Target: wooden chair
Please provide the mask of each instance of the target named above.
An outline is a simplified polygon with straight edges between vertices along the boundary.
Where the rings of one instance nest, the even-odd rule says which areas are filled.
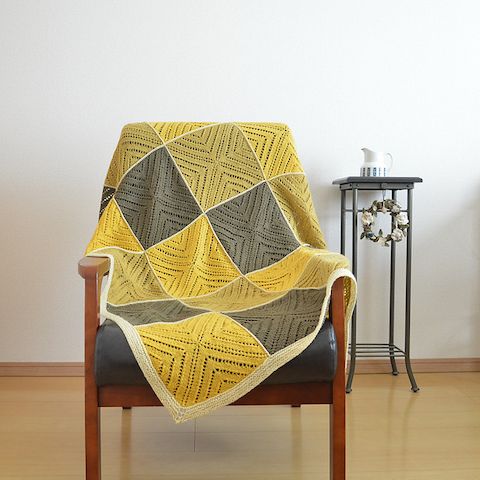
[[[100,412],[103,407],[161,406],[160,402],[150,387],[146,385],[115,385],[97,386],[95,372],[95,348],[97,331],[100,325],[99,302],[102,280],[109,270],[109,258],[84,257],[78,264],[78,271],[85,281],[85,436],[86,480],[101,480],[100,429]],[[333,286],[328,322],[332,322],[336,339],[337,367],[334,374],[333,381],[313,383],[296,383],[279,385],[261,384],[233,404],[236,405],[287,405],[298,406],[302,404],[330,404],[330,480],[345,480],[346,476],[345,387],[345,349],[346,345],[343,286],[343,279],[338,279]]]

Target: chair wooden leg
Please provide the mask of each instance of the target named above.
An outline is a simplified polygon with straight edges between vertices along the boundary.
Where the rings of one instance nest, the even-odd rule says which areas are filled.
[[[346,412],[345,367],[346,344],[345,329],[343,285],[343,279],[338,279],[333,285],[331,302],[330,307],[330,318],[333,324],[336,337],[337,347],[337,368],[333,383],[332,403],[330,406],[330,480],[346,480]]]
[[[330,476],[331,480],[346,480],[346,440],[345,417],[345,402],[339,402],[337,401],[330,405]]]
[[[86,390],[85,413],[85,449],[86,471],[86,480],[101,480],[101,445],[100,422],[100,407],[97,406],[96,395],[94,399]]]

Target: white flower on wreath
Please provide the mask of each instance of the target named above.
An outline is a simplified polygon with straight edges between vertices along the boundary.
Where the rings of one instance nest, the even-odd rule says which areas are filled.
[[[399,205],[398,204],[394,204],[391,208],[391,212],[397,214],[395,213],[399,213],[401,209]]]
[[[386,237],[379,237],[379,239],[378,243],[382,246],[389,246],[387,245],[387,241]]]
[[[373,223],[374,217],[372,213],[366,211],[362,213],[361,220],[364,226],[365,225],[369,225]]]
[[[408,225],[409,221],[408,217],[406,213],[402,212],[403,213],[399,213],[396,217],[396,221],[401,225]]]
[[[401,229],[397,228],[395,228],[391,233],[391,238],[395,241],[401,241],[403,238],[403,233]]]

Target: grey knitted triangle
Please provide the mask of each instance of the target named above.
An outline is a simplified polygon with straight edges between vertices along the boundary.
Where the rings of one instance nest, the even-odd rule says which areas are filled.
[[[142,245],[146,249],[175,234],[189,224],[202,213],[200,208],[188,189],[175,164],[165,147],[156,150],[142,160],[127,173],[120,184],[115,194],[115,198],[127,222]]]
[[[290,227],[285,220],[279,207],[267,184],[264,182],[245,193],[207,212],[208,217],[219,239],[234,262],[244,274],[270,265],[280,260],[298,247],[299,243],[296,239]]]
[[[202,309],[187,306],[177,300],[171,300],[142,302],[125,305],[115,306],[108,303],[107,308],[108,312],[118,315],[122,317],[133,325],[141,325],[159,322],[176,322],[192,316],[197,315],[206,311]]]
[[[265,347],[269,353],[273,354],[312,332],[318,324],[325,294],[325,289],[307,289],[303,290],[297,289],[289,292],[284,296],[265,305],[238,312],[231,312],[225,313],[251,331]]]
[[[107,186],[104,186],[103,188],[100,207],[99,216],[100,217],[112,198],[116,190],[115,188]]]

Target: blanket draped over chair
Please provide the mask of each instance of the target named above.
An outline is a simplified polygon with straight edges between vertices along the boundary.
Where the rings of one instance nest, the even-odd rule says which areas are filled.
[[[345,277],[346,318],[350,318],[355,299],[355,283],[344,256],[328,251],[316,217],[306,177],[297,156],[291,134],[286,125],[270,123],[135,123],[124,127],[105,180],[98,224],[86,251],[89,256],[108,256],[112,265],[101,298],[101,314],[121,328],[140,367],[155,393],[178,422],[202,415],[236,400],[260,383],[274,371],[299,354],[314,340],[326,317],[332,284],[338,277]]]

